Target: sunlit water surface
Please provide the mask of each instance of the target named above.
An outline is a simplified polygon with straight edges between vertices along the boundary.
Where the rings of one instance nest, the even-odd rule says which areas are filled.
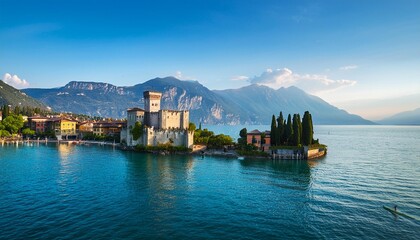
[[[420,234],[420,127],[360,126],[316,126],[315,137],[328,145],[328,156],[321,160],[311,161],[280,161],[249,159],[244,160],[194,156],[164,156],[126,152],[108,147],[43,144],[0,147],[0,239],[54,238],[67,239],[161,238],[272,239],[296,238],[303,239],[418,239]],[[402,211],[418,220],[395,216],[383,209],[383,205],[390,206],[396,205]],[[233,127],[208,126],[212,130],[236,135],[242,127]]]

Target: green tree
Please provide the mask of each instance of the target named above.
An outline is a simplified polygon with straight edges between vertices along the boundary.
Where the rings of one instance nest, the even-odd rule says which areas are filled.
[[[10,115],[5,118],[2,122],[5,128],[9,133],[14,134],[18,133],[19,130],[23,127],[24,123],[23,119],[21,115]]]
[[[19,106],[15,106],[14,110],[13,111],[14,114],[17,115],[21,114],[21,110]]]
[[[196,130],[194,133],[194,144],[202,144],[207,145],[210,137],[214,136],[214,132],[207,130],[209,129],[204,129],[202,130]]]
[[[266,144],[266,139],[265,141],[266,136],[265,132],[261,134],[261,144]]]
[[[245,145],[247,144],[247,130],[248,129],[244,128],[242,129],[241,129],[239,134],[240,136],[240,138],[238,140],[238,144]]]
[[[27,136],[31,136],[35,135],[35,131],[30,129],[31,128],[26,128],[22,130],[22,135]]]
[[[0,137],[9,137],[12,135],[6,130],[0,130]]]
[[[131,132],[133,136],[133,140],[138,140],[143,134],[143,127],[140,122],[136,122],[134,126],[131,131]]]
[[[222,134],[220,134],[218,135],[209,137],[208,142],[208,147],[211,148],[221,148],[227,145],[231,145],[233,144],[233,140],[230,136]]]
[[[270,137],[271,139],[271,146],[277,146],[277,131],[276,120],[275,115],[272,116],[271,129]]]
[[[244,128],[240,130],[240,134],[239,134],[241,138],[246,138],[247,136],[247,130],[248,129]]]
[[[9,115],[10,109],[8,105],[6,103],[4,106],[3,104],[2,111],[2,118],[4,119],[8,117]]]
[[[199,126],[199,130],[202,130],[202,125],[200,121]]]
[[[285,127],[283,115],[281,111],[280,110],[279,118],[277,118],[277,128],[276,139],[277,145],[283,145],[284,143],[284,129]]]
[[[302,119],[302,143],[307,146],[312,144],[313,136],[313,128],[311,114],[308,112],[310,111],[305,111],[304,115]]]
[[[300,116],[298,114],[294,114],[293,119],[293,125],[292,144],[295,146],[299,146],[301,143],[300,119]]]
[[[284,132],[284,137],[286,145],[289,144],[290,144],[292,133],[293,135],[293,130],[291,116],[289,113],[288,116],[287,121]]]
[[[192,122],[190,122],[189,125],[188,130],[191,131],[195,131],[196,129],[196,125]]]

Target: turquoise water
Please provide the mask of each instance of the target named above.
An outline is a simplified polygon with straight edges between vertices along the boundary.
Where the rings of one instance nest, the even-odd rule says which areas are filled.
[[[315,161],[278,161],[250,159],[243,160],[192,156],[161,156],[119,151],[109,147],[82,146],[49,144],[0,147],[0,239],[54,238],[67,239],[164,238],[273,239],[417,239],[420,234],[420,221],[396,216],[383,209],[383,205],[392,206],[396,203],[401,211],[420,219],[420,127],[360,126],[316,126],[314,135],[329,146],[327,158]],[[233,131],[233,127],[225,127],[226,132]]]

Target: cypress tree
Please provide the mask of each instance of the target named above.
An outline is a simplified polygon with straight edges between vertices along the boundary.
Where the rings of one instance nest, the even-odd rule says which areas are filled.
[[[300,116],[298,114],[294,114],[293,119],[293,132],[292,137],[293,141],[293,145],[298,146],[301,144],[301,131]]]
[[[277,134],[276,119],[274,114],[272,117],[271,127],[271,131],[270,136],[271,146],[277,146],[277,141],[276,143],[277,138]]]
[[[2,114],[2,118],[4,119],[9,116],[9,112],[10,110],[8,105],[6,103],[4,106],[3,104]]]
[[[311,116],[309,112],[307,110],[304,114],[302,121],[302,139],[303,145],[310,145],[312,144],[313,134],[313,129]]]
[[[277,140],[276,140],[278,145],[282,145],[284,142],[284,120],[282,112],[280,110],[279,118],[277,118],[277,133],[276,138],[277,136]]]
[[[309,115],[309,121],[310,131],[309,131],[311,142],[310,144],[314,143],[314,126],[312,122],[312,116],[308,111]]]
[[[291,137],[293,133],[292,123],[291,116],[292,115],[288,114],[287,123],[285,127],[284,133],[285,143],[288,144],[292,141],[291,138]]]
[[[300,114],[297,114],[297,121],[299,129],[299,144],[297,145],[302,144],[302,124]]]
[[[308,133],[309,129],[307,115],[307,111],[305,111],[305,112],[302,119],[302,141],[303,145],[308,145],[308,140],[307,138],[309,134]]]

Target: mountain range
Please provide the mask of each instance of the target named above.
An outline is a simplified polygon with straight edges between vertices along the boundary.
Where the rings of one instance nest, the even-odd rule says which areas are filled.
[[[288,113],[302,113],[307,110],[312,113],[314,124],[373,124],[373,123],[356,115],[350,114],[329,104],[318,97],[308,94],[296,87],[281,88],[277,90],[258,85],[252,85],[237,89],[221,90],[210,90],[196,81],[182,81],[173,77],[151,79],[143,83],[132,86],[122,87],[100,82],[86,82],[72,81],[62,87],[46,89],[34,88],[23,89],[22,91],[58,111],[63,112],[72,112],[98,116],[121,118],[125,117],[127,108],[144,106],[143,92],[149,90],[162,92],[162,109],[190,110],[190,120],[195,123],[212,124],[270,124],[272,114],[278,115],[281,110],[286,117]]]
[[[420,125],[420,108],[417,108],[417,109],[410,111],[403,112],[396,114],[392,116],[379,121],[377,122],[381,124],[396,125]]]
[[[35,99],[29,96],[24,92],[13,87],[0,80],[0,106],[7,105],[18,106],[22,106],[36,108],[47,109],[47,106],[38,100]]]

